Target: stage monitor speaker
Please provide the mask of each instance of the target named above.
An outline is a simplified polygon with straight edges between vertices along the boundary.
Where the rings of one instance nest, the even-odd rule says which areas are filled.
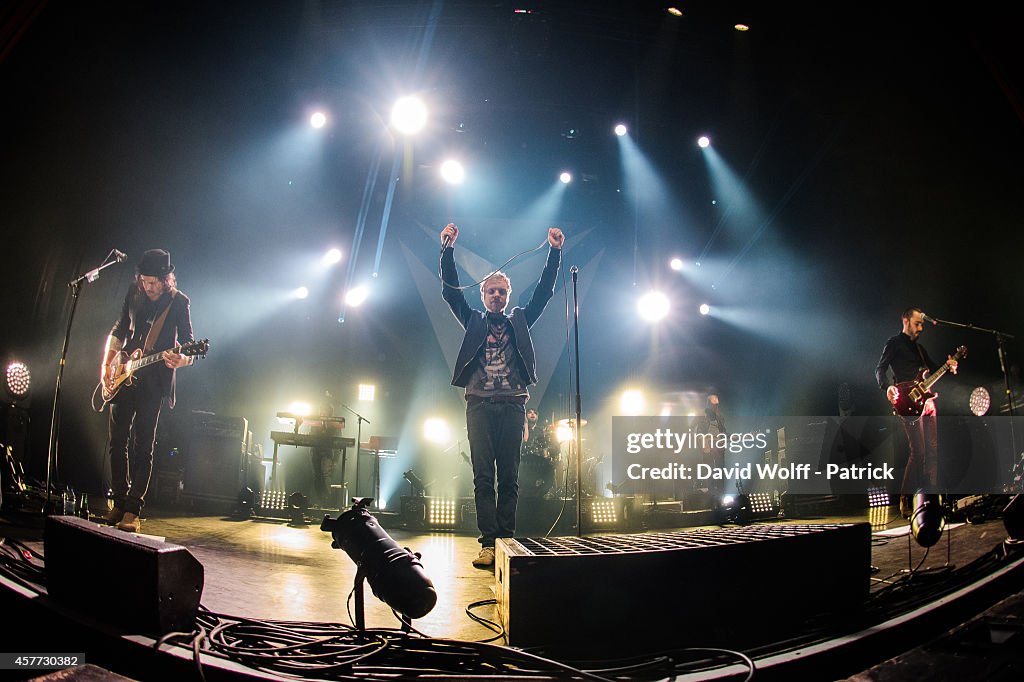
[[[107,622],[126,633],[159,636],[169,632],[193,630],[204,585],[204,569],[197,559],[184,547],[102,526],[80,518],[68,516],[48,516],[44,536],[45,568],[49,598],[67,605],[99,621]],[[93,576],[103,576],[102,584],[93,580]]]
[[[235,502],[242,488],[249,487],[258,493],[261,487],[261,481],[257,480],[257,473],[250,465],[245,445],[248,432],[248,423],[245,418],[214,415],[201,413],[194,415],[193,434],[185,465],[183,492],[189,498]]]
[[[627,656],[684,647],[722,647],[740,649],[763,643],[789,631],[796,632],[810,620],[820,617],[841,618],[858,612],[868,596],[870,572],[870,524],[757,525],[735,528],[605,536],[498,539],[496,546],[497,610],[511,647],[543,647],[550,653],[582,657],[606,657],[608,650]]]

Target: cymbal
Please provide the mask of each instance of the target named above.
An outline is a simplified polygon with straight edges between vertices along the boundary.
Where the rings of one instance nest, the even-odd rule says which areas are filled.
[[[576,420],[574,418],[570,419],[566,419],[558,420],[554,424],[559,427],[565,426],[570,428],[574,428]],[[580,426],[582,427],[588,425],[588,420],[580,418]]]

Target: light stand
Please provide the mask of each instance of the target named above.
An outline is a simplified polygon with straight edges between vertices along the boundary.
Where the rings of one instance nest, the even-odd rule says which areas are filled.
[[[68,352],[72,327],[82,283],[87,282],[91,283],[97,280],[101,271],[124,260],[126,256],[114,248],[106,257],[100,266],[72,280],[68,284],[72,291],[72,301],[58,365],[51,418],[47,455],[46,472],[44,514],[51,514],[57,509],[51,495],[51,474],[57,463],[59,447],[60,401],[62,378]]]

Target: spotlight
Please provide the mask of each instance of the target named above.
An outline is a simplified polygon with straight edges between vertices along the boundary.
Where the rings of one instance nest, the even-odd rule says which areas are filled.
[[[969,404],[971,412],[977,416],[984,416],[989,410],[991,403],[990,395],[986,388],[979,386],[974,389],[970,395]]]
[[[676,257],[671,259],[669,264],[671,269],[675,271],[682,271],[684,264],[680,258]]]
[[[668,13],[676,17],[683,17],[683,12],[676,7],[668,7],[666,10]]]
[[[461,163],[455,160],[445,160],[440,167],[440,173],[443,180],[449,184],[457,185],[463,183],[465,179],[465,171]]]
[[[358,400],[367,402],[375,400],[375,385],[363,384],[358,384]]]
[[[649,322],[656,322],[661,320],[667,316],[670,306],[668,298],[663,293],[655,291],[651,291],[646,293],[638,299],[637,309],[640,316],[645,320]]]
[[[921,547],[927,548],[936,544],[941,537],[945,524],[944,516],[937,495],[918,492],[913,496],[913,513],[911,519],[911,530],[914,538]]]
[[[292,293],[292,297],[298,299],[304,299],[308,298],[309,294],[309,290],[306,286],[302,286],[295,289]]]
[[[562,172],[559,176],[559,180],[564,184],[569,184],[572,179],[572,175],[567,172]]]
[[[702,148],[707,148],[710,144],[710,139],[706,136],[701,136],[697,142],[698,146]]]
[[[317,111],[311,115],[310,120],[310,125],[315,129],[319,129],[324,127],[327,121],[327,115],[320,111]]]
[[[620,398],[619,405],[621,413],[625,416],[634,416],[641,415],[646,408],[644,394],[639,390],[631,389],[623,391]]]
[[[705,316],[709,314],[711,309],[709,305],[704,303],[699,306],[699,310],[700,314]]]
[[[323,264],[329,266],[338,263],[342,258],[342,253],[340,249],[336,248],[330,248],[325,254],[323,258]]]
[[[743,524],[750,520],[751,512],[750,501],[747,495],[741,493],[736,495],[723,495],[720,499],[721,510],[727,521],[738,524]]]
[[[619,124],[614,127],[614,132],[617,136],[621,137],[626,135],[628,131],[627,132],[627,127],[623,124]]]
[[[364,303],[368,296],[368,289],[364,286],[358,286],[349,290],[345,295],[345,303],[350,306],[357,307]]]
[[[442,445],[451,441],[451,430],[449,425],[446,420],[439,418],[427,418],[423,424],[423,436],[429,442]]]
[[[28,395],[31,383],[31,376],[28,367],[23,363],[19,361],[11,361],[5,369],[4,386],[7,394],[10,400],[15,401],[23,400]]]
[[[303,417],[307,417],[312,414],[312,408],[310,404],[305,402],[298,401],[290,404],[287,412]]]
[[[364,577],[369,582],[374,595],[400,613],[410,618],[421,618],[431,611],[436,604],[437,596],[434,586],[424,571],[419,555],[399,546],[377,522],[366,508],[372,500],[367,497],[355,501],[351,509],[333,519],[325,515],[320,530],[332,533],[332,548],[344,550],[358,567],[356,579],[357,605],[361,605],[361,581]],[[362,629],[362,614],[358,613],[358,626]]]
[[[420,132],[425,126],[428,115],[426,105],[416,96],[406,96],[398,99],[393,106],[391,113],[391,125],[399,132],[405,135],[411,135]]]
[[[742,23],[738,23],[734,25],[734,29],[740,32],[744,32],[749,31],[750,27],[747,25]]]
[[[411,496],[424,497],[426,490],[426,486],[413,469],[411,469],[403,473],[403,478],[411,485]]]
[[[308,498],[300,492],[294,492],[288,497],[291,522],[295,526],[305,525],[306,521],[306,517],[308,510]]]
[[[570,441],[573,439],[574,433],[573,428],[567,424],[561,424],[556,429],[556,439],[558,443],[562,443]]]

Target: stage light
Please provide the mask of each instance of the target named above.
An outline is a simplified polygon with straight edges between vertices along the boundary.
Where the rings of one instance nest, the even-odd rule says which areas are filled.
[[[287,412],[303,417],[309,417],[312,413],[312,407],[309,403],[298,401],[290,404]]]
[[[739,31],[740,32],[744,32],[749,31],[750,27],[747,25],[742,23],[738,23],[734,25],[735,30]]]
[[[310,125],[315,129],[319,129],[324,127],[327,121],[327,115],[320,111],[317,111],[312,114],[310,118]]]
[[[342,253],[340,249],[336,248],[330,248],[325,254],[323,258],[323,264],[328,266],[340,262],[342,258]]]
[[[699,306],[699,310],[700,314],[705,316],[709,314],[711,309],[709,305],[704,303]]]
[[[357,612],[361,611],[361,581],[364,577],[369,582],[374,595],[400,613],[410,618],[421,618],[432,610],[437,600],[437,593],[431,581],[424,571],[419,555],[399,546],[379,524],[366,508],[372,500],[363,497],[354,503],[351,509],[333,519],[325,515],[320,530],[332,533],[332,548],[344,550],[357,567]],[[357,613],[357,627],[364,628],[362,613]]]
[[[750,498],[746,495],[741,493],[736,495],[725,495],[721,497],[721,510],[727,521],[738,524],[744,524],[750,520],[751,513]]]
[[[345,295],[345,302],[348,306],[357,307],[364,303],[368,296],[368,289],[364,286],[358,286],[349,290]]]
[[[627,416],[637,416],[643,414],[646,408],[646,403],[644,395],[640,390],[632,389],[623,391],[620,397],[619,404],[619,409],[622,415]]]
[[[701,136],[697,142],[698,146],[702,148],[707,148],[710,144],[710,139],[706,136]]]
[[[451,442],[451,430],[447,421],[440,418],[427,418],[423,424],[423,437],[429,442],[443,445]]]
[[[426,518],[428,525],[431,529],[439,529],[454,528],[457,523],[457,509],[456,500],[452,499],[438,498],[427,498]]]
[[[969,404],[971,412],[977,416],[984,416],[989,410],[991,403],[990,395],[986,388],[979,386],[974,389],[970,395]]]
[[[639,315],[645,320],[649,322],[656,322],[665,318],[669,312],[670,304],[668,298],[663,293],[655,291],[651,291],[646,293],[638,299],[637,308]]]
[[[564,184],[569,184],[572,179],[572,175],[567,172],[562,172],[559,176],[559,180]]]
[[[399,132],[405,135],[411,135],[420,132],[425,126],[428,114],[426,106],[417,96],[406,96],[398,99],[393,106],[391,113],[391,125]]]
[[[306,286],[302,286],[295,289],[292,293],[292,297],[296,299],[304,299],[308,298],[309,294],[309,290]]]
[[[665,10],[670,14],[677,17],[683,17],[683,12],[679,9],[675,7],[669,7]]]
[[[7,366],[5,372],[5,389],[10,400],[15,401],[23,400],[28,395],[31,384],[31,376],[27,365],[19,361],[12,361]]]
[[[939,495],[920,493],[913,496],[913,512],[911,518],[911,530],[914,538],[921,547],[927,548],[936,544],[941,537],[945,524],[945,518],[939,502]]]
[[[358,400],[367,402],[375,400],[375,385],[363,384],[358,384]]]
[[[672,258],[669,264],[671,269],[675,271],[682,271],[684,265],[683,261],[679,258]]]
[[[574,432],[573,428],[566,424],[561,424],[556,429],[556,439],[558,443],[564,443],[572,440]]]
[[[403,473],[403,478],[411,485],[411,495],[417,497],[424,497],[426,490],[426,485],[412,469],[411,469]]]
[[[619,124],[614,127],[614,132],[617,136],[621,137],[626,135],[628,131],[627,132],[627,127],[623,124]]]
[[[445,160],[440,167],[440,173],[443,180],[449,184],[457,185],[463,183],[465,179],[465,171],[461,163],[455,160]]]

